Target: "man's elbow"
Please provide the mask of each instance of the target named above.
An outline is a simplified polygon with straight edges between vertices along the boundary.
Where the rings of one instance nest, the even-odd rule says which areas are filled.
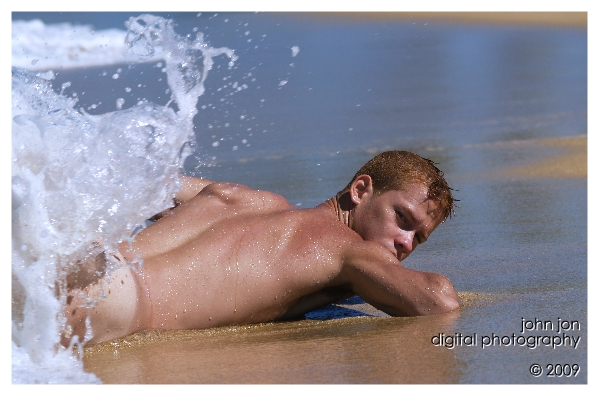
[[[425,273],[425,279],[419,287],[418,293],[411,297],[411,301],[406,301],[391,307],[386,307],[379,304],[371,303],[376,307],[392,316],[404,317],[417,316],[422,316],[447,313],[458,309],[460,305],[458,295],[450,281],[445,277],[441,275],[433,273]]]
[[[460,304],[458,298],[458,296],[455,291],[452,295],[442,296],[439,303],[439,306],[436,313],[444,313],[453,311],[459,308]]]
[[[455,310],[460,306],[457,292],[449,280],[444,276],[434,273],[424,273],[424,280],[420,286],[420,295],[415,296],[411,306],[403,313],[397,313],[391,315],[417,316],[421,316],[446,313]]]
[[[449,312],[458,309],[460,305],[458,295],[455,289],[449,279],[441,275],[432,273],[430,276],[431,281],[430,286],[431,293],[433,297],[433,306],[427,309],[427,311],[423,314],[437,314]]]

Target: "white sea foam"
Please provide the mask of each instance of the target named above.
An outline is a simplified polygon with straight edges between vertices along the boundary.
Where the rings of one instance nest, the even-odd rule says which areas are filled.
[[[128,20],[128,32],[115,30],[96,32],[67,24],[48,26],[35,22],[13,25],[13,65],[27,66],[28,70],[13,68],[12,97],[12,383],[99,383],[99,378],[84,372],[81,358],[58,344],[65,322],[61,312],[66,299],[66,276],[78,269],[77,260],[96,255],[125,239],[150,216],[170,206],[172,197],[178,186],[178,172],[189,151],[185,145],[193,136],[192,120],[196,113],[196,100],[204,91],[204,82],[216,56],[226,54],[231,64],[236,59],[232,50],[225,48],[216,49],[204,44],[201,34],[193,40],[176,35],[170,21],[149,14]],[[31,72],[43,66],[69,66],[98,65],[98,61],[121,62],[134,59],[138,62],[157,58],[165,59],[169,85],[178,109],[144,102],[133,107],[98,116],[91,116],[74,109],[75,101],[54,92],[49,82],[53,77],[52,72]],[[37,42],[43,34],[48,34],[48,44]],[[22,50],[15,50],[15,40],[22,45]],[[32,32],[27,42],[22,38]],[[109,274],[115,266],[107,265]],[[33,57],[40,60],[34,64]]]
[[[21,21],[12,21],[12,65],[34,71],[62,68],[77,68],[89,66],[98,66],[141,61],[139,55],[130,53],[125,45],[126,31],[117,29],[95,30],[89,26],[74,25],[69,23],[55,24],[44,24],[41,20]],[[151,58],[146,58],[145,62],[163,58],[160,45]]]

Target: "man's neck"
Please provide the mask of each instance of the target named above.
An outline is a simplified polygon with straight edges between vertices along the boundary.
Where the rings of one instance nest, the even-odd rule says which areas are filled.
[[[323,203],[318,207],[326,207],[333,212],[336,218],[341,222],[347,226],[351,228],[352,222],[352,211],[354,204],[350,201],[350,197],[348,192],[341,195],[336,195]]]

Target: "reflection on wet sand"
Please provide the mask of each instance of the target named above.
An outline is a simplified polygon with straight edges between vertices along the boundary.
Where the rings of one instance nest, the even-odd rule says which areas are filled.
[[[311,320],[200,330],[138,333],[123,339],[87,348],[84,357],[86,371],[95,373],[105,383],[289,383],[458,383],[460,376],[455,353],[445,348],[432,345],[431,338],[440,333],[454,334],[453,324],[461,311],[443,315],[423,317],[399,318],[367,316],[320,321]]]
[[[524,148],[540,147],[551,150],[558,150],[558,154],[543,158],[543,160],[505,169],[502,173],[509,177],[525,177],[570,178],[587,178],[587,136],[580,137],[556,138],[538,140],[524,141],[519,145]]]
[[[456,165],[452,172],[452,180],[454,184],[459,186],[478,181],[503,181],[510,183],[518,179],[541,178],[574,179],[587,179],[587,135],[578,136],[501,141],[468,145],[455,149],[454,161]],[[473,168],[476,163],[478,168]]]

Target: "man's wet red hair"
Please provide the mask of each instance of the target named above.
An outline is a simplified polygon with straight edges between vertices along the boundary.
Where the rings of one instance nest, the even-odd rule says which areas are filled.
[[[453,214],[456,199],[452,196],[451,189],[444,178],[444,173],[436,167],[434,162],[408,151],[386,151],[374,157],[361,167],[346,187],[337,194],[340,195],[348,191],[352,183],[359,175],[370,175],[375,195],[379,195],[390,190],[402,190],[415,183],[424,185],[427,189],[428,197],[436,202],[439,206],[443,216],[442,222]]]

